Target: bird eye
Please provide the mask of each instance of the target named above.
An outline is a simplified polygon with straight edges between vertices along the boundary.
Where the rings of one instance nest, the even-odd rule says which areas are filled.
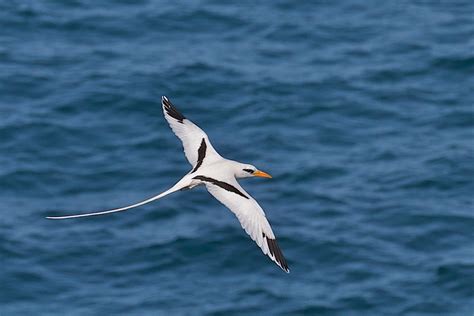
[[[251,174],[254,172],[252,169],[243,169],[243,171],[245,171]]]

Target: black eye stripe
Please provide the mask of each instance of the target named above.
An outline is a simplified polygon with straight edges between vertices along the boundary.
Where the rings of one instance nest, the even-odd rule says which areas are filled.
[[[249,173],[253,173],[254,171],[251,169],[243,169],[243,171],[245,171]]]

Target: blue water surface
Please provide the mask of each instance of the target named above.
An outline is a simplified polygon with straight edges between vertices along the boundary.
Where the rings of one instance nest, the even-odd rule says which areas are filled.
[[[0,1],[0,315],[474,315],[474,3],[470,1],[278,1],[256,2],[124,0],[25,1]],[[47,221],[44,216],[106,209],[133,203],[167,189],[190,169],[179,142],[162,117],[160,97],[166,94],[184,114],[206,130],[216,149],[225,157],[253,164],[275,176],[272,180],[252,179],[240,181],[265,210],[292,271],[286,275],[260,251],[240,227],[236,217],[201,188],[180,192],[135,210],[103,217],[63,221]]]

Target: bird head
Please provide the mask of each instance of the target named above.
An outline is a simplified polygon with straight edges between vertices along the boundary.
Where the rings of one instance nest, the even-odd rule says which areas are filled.
[[[240,164],[236,171],[236,177],[239,178],[255,177],[272,178],[272,176],[267,173],[257,169],[255,166],[247,164]]]

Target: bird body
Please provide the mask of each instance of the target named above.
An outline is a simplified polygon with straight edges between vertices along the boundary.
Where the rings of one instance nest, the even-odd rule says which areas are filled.
[[[182,142],[185,155],[192,167],[191,171],[188,173],[169,189],[144,201],[125,207],[105,211],[63,216],[51,216],[47,219],[66,219],[102,215],[124,211],[152,202],[179,190],[189,189],[201,185],[205,185],[210,194],[234,213],[249,236],[254,240],[264,253],[282,269],[289,273],[288,265],[276,241],[275,236],[263,210],[260,206],[240,185],[237,180],[238,178],[257,177],[272,178],[269,174],[259,170],[254,166],[223,158],[213,147],[206,133],[196,125],[181,114],[167,97],[162,96],[162,104],[164,115],[172,130]]]

